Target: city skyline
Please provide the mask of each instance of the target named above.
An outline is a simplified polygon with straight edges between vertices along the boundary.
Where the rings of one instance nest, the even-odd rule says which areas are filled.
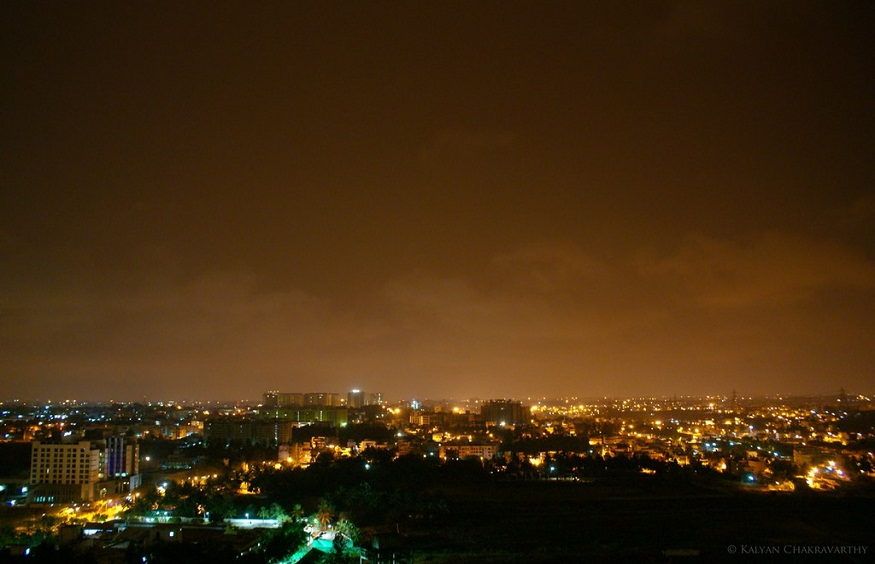
[[[364,389],[395,397],[662,396],[742,393],[749,395],[869,392],[875,382],[875,138],[875,78],[870,70],[875,12],[870,4],[657,2],[635,5],[504,2],[447,4],[324,6],[315,4],[247,6],[53,6],[10,2],[1,6],[0,179],[0,353],[4,398],[171,399],[257,398],[266,389]]]
[[[710,400],[729,405],[735,402],[764,401],[812,401],[846,403],[850,405],[871,402],[875,394],[865,390],[848,390],[840,388],[836,390],[822,390],[817,392],[801,393],[746,394],[734,389],[727,393],[716,391],[712,393],[699,394],[605,395],[579,394],[561,395],[526,395],[516,396],[497,394],[481,396],[432,396],[417,394],[406,396],[388,396],[379,392],[368,395],[379,396],[378,400],[371,397],[363,406],[415,405],[419,408],[429,408],[442,405],[463,405],[487,401],[504,400],[519,401],[528,406],[548,402],[574,402],[591,403],[638,400],[671,402],[698,401]],[[205,397],[195,396],[126,398],[122,397],[102,398],[46,396],[42,397],[1,397],[0,403],[7,406],[22,405],[83,405],[130,404],[195,406],[204,405],[236,405],[267,406],[265,395],[276,394],[276,389],[237,397]],[[347,392],[324,392],[278,392],[282,395],[293,395],[306,396],[314,394],[335,396],[336,400],[324,404],[308,402],[294,405],[300,407],[324,406],[350,408]]]

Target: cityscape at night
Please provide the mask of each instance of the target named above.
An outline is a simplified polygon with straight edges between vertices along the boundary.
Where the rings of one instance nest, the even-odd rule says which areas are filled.
[[[173,561],[189,542],[190,558],[203,562],[394,561],[553,561],[587,559],[614,561],[720,561],[769,551],[795,559],[861,561],[868,555],[871,526],[870,506],[875,493],[875,400],[843,391],[832,396],[751,398],[738,395],[704,397],[417,400],[385,402],[381,394],[355,389],[347,393],[267,391],[259,402],[49,403],[4,402],[0,405],[3,469],[0,484],[6,524],[3,541],[9,558],[40,561],[47,553],[86,562]],[[708,519],[706,524],[691,522],[669,532],[650,518],[654,512],[680,520]],[[622,533],[592,521],[622,522]],[[559,513],[564,523],[537,524]]]
[[[457,562],[865,562],[875,558],[875,278],[875,3],[858,0],[741,0],[333,2],[41,2],[6,0],[0,11],[0,562],[164,563]]]

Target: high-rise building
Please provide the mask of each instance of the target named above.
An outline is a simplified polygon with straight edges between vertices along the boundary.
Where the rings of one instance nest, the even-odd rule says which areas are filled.
[[[348,392],[347,403],[348,408],[360,409],[366,405],[365,397],[365,393],[358,389],[354,389]]]
[[[139,445],[135,440],[131,439],[125,440],[125,438],[120,436],[113,436],[106,439],[105,467],[105,474],[107,479],[122,477],[126,477],[139,474]]]
[[[302,393],[281,393],[279,397],[278,407],[301,407],[305,405],[304,394]]]
[[[528,418],[525,417],[521,402],[510,400],[487,400],[481,406],[481,417],[487,424],[502,425],[515,425],[528,422]]]
[[[303,394],[303,405],[306,407],[311,407],[324,406],[333,407],[340,406],[340,393],[313,392]]]
[[[352,389],[347,396],[347,406],[351,408],[360,409],[367,406],[377,406],[382,405],[382,394],[378,392],[376,393],[365,393],[364,391],[357,389]]]
[[[30,481],[28,501],[32,503],[69,503],[79,501],[92,501],[95,497],[95,484],[99,481],[100,469],[100,450],[92,447],[90,440],[67,444],[51,443],[45,444],[39,441],[33,441],[32,446]]]
[[[273,391],[269,391],[263,394],[263,400],[262,405],[265,407],[290,407],[295,406],[300,407],[305,405],[304,400],[305,393],[292,393]]]
[[[342,400],[342,394],[333,392],[290,392],[268,391],[263,394],[262,406],[268,408],[309,407],[333,407],[354,406],[350,403],[353,393],[357,396],[361,393],[361,400],[355,400],[357,407],[372,404],[381,404],[381,394],[371,394],[366,397],[362,391],[354,390],[348,394],[346,404]]]
[[[293,429],[299,423],[289,418],[269,420],[248,420],[220,419],[208,420],[205,425],[204,434],[205,441],[209,444],[217,443],[221,444],[236,441],[252,444],[275,445],[291,442]]]
[[[238,441],[253,444],[257,443],[267,445],[289,443],[292,438],[293,428],[316,423],[325,423],[335,427],[345,427],[349,421],[347,408],[341,407],[321,406],[317,407],[261,407],[258,418],[244,418],[212,417],[204,423],[204,439],[209,444],[213,443],[224,444],[234,441]]]

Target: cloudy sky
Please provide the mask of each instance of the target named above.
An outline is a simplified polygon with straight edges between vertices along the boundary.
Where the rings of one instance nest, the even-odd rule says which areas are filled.
[[[487,397],[807,393],[875,392],[875,9],[871,2],[518,2],[42,3],[11,1],[0,7],[0,399],[255,399],[264,391],[382,391],[386,397]]]

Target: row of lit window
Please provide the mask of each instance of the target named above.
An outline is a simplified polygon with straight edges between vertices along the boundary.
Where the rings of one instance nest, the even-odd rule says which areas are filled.
[[[51,468],[52,469],[61,469],[68,468],[66,469],[77,468],[87,468],[87,466],[80,465],[76,464],[69,464],[65,465],[61,464],[52,464],[50,465],[46,464],[37,466],[40,468],[47,469]]]

